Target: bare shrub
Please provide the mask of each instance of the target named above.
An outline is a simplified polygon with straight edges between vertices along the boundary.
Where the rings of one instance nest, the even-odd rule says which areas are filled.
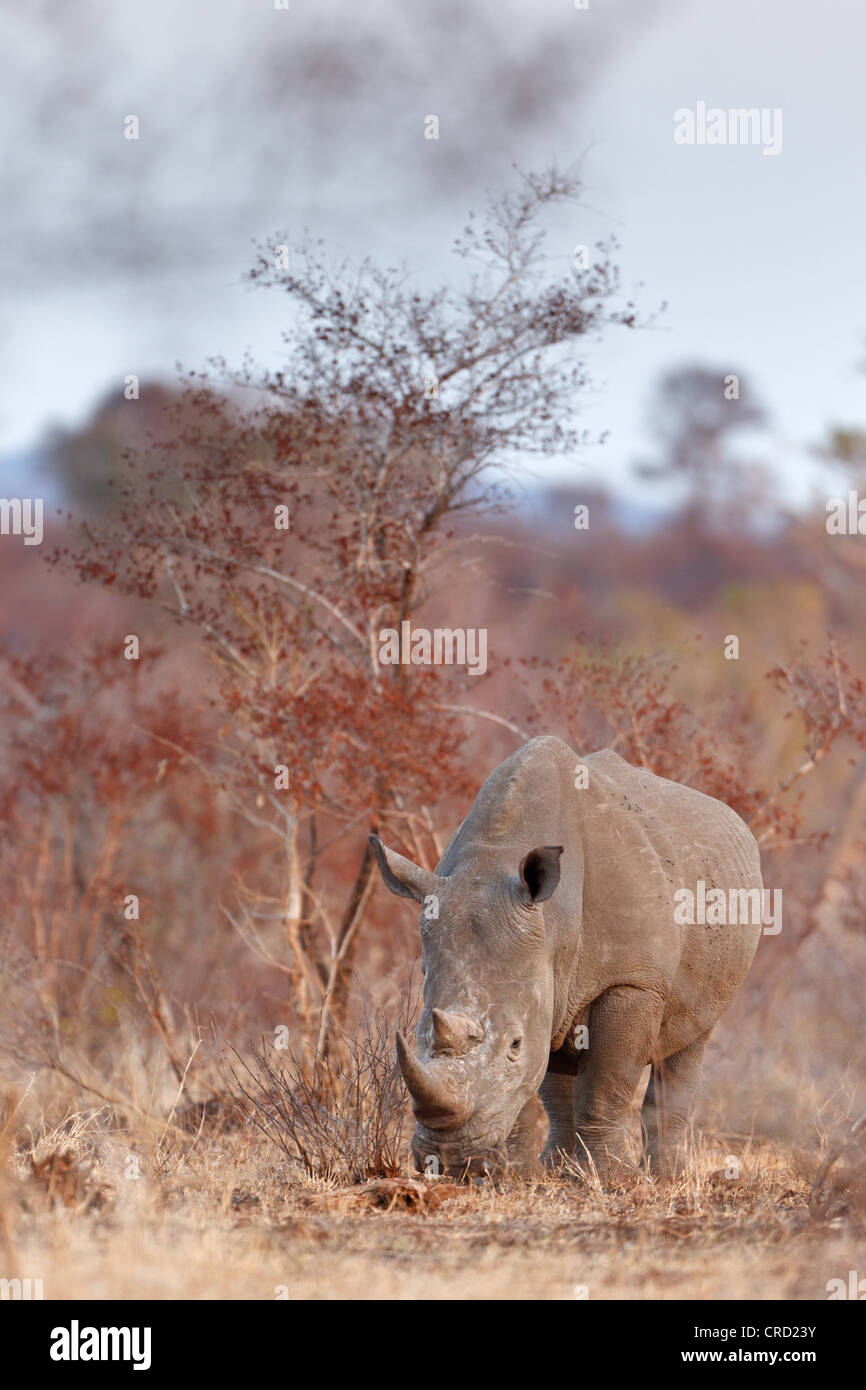
[[[343,1035],[339,1052],[306,1063],[290,1050],[280,1055],[263,1042],[247,1061],[232,1047],[237,1066],[229,1067],[235,1084],[235,1101],[258,1128],[279,1147],[292,1166],[311,1176],[355,1183],[378,1177],[395,1177],[403,1168],[408,1100],[398,1066],[393,1042],[394,1024],[379,1013],[372,1020],[366,1018],[358,1036]]]
[[[866,1111],[853,1124],[845,1138],[829,1149],[816,1174],[810,1192],[810,1208],[817,1216],[828,1218],[866,1210]]]

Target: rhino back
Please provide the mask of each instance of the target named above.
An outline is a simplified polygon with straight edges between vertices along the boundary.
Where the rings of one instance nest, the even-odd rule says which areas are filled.
[[[710,1029],[735,995],[751,964],[761,933],[760,915],[745,922],[677,923],[675,893],[686,888],[697,897],[702,882],[705,894],[720,888],[730,903],[732,891],[763,889],[758,844],[741,818],[722,802],[625,762],[609,750],[586,757],[594,795],[583,804],[582,833],[585,873],[581,930],[583,963],[610,958],[609,946],[613,942],[616,967],[626,971],[623,983],[646,984],[668,991],[660,1045],[663,1055],[669,1055]]]

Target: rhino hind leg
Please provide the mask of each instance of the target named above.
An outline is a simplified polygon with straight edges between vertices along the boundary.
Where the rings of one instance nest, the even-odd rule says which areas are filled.
[[[700,1079],[708,1033],[671,1056],[653,1065],[641,1111],[641,1125],[644,1137],[644,1163],[651,1175],[664,1180],[677,1176],[686,1162],[691,1110]]]

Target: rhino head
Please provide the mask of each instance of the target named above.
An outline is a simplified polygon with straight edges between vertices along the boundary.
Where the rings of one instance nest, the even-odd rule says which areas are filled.
[[[445,877],[422,868],[370,837],[384,882],[392,892],[424,904],[421,921],[424,1008],[416,1030],[416,1052],[401,1033],[396,1034],[399,1065],[412,1100],[416,1126],[412,1147],[418,1169],[455,1175],[500,1171],[507,1163],[506,1142],[524,1108],[533,1100],[548,1066],[553,1012],[553,950],[545,931],[542,905],[559,883],[561,847],[537,847],[515,862],[513,873],[481,864],[459,867]]]

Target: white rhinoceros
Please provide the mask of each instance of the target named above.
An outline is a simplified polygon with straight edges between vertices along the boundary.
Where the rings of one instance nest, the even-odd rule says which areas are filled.
[[[538,1162],[534,1147],[539,1091],[549,1118],[548,1163],[565,1153],[590,1158],[607,1178],[619,1172],[631,1102],[646,1065],[653,1067],[641,1111],[650,1171],[666,1177],[681,1163],[708,1035],[746,976],[761,932],[762,880],[757,842],[741,818],[720,801],[631,765],[609,749],[580,757],[557,737],[535,737],[491,773],[432,873],[370,838],[390,891],[425,904],[421,919],[424,1007],[416,1032],[417,1056],[398,1033],[398,1056],[417,1120],[413,1149],[419,1169],[464,1174],[509,1166],[528,1171]],[[738,925],[683,924],[673,896],[679,889],[728,895],[750,920]]]

